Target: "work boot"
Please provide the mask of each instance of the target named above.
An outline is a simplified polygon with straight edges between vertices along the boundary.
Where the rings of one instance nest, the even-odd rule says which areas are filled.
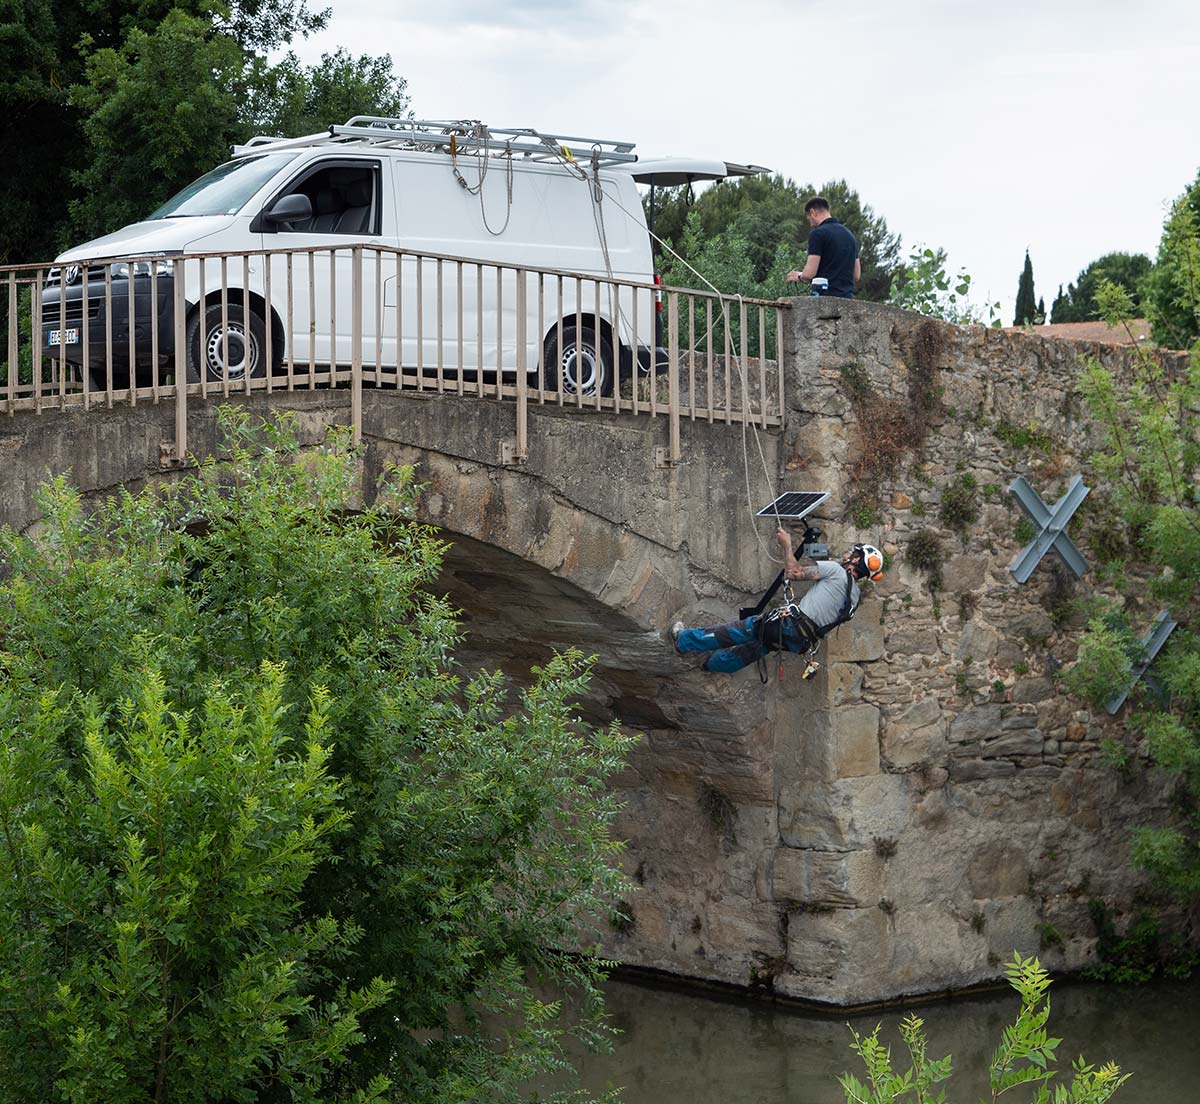
[[[679,651],[678,644],[678,637],[684,630],[686,625],[681,621],[676,621],[671,628],[671,638],[676,650],[677,654],[683,654]]]

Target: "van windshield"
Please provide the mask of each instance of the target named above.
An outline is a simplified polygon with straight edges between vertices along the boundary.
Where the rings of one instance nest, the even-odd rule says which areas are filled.
[[[223,164],[188,185],[149,216],[148,220],[193,216],[229,215],[237,213],[262,187],[296,156],[295,152],[278,152],[242,158]]]

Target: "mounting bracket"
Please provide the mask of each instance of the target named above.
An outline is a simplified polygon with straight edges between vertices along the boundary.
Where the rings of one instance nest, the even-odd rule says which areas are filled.
[[[1147,634],[1141,638],[1142,658],[1134,667],[1127,685],[1105,703],[1106,711],[1111,715],[1117,713],[1136,684],[1143,678],[1159,652],[1177,626],[1177,622],[1170,617],[1167,610],[1162,610]]]
[[[1087,569],[1086,561],[1065,530],[1072,516],[1090,492],[1090,488],[1083,484],[1082,476],[1077,475],[1071,481],[1067,489],[1057,502],[1048,507],[1024,477],[1015,478],[1009,489],[1030,519],[1039,529],[1037,536],[1017,554],[1008,567],[1019,584],[1025,583],[1045,554],[1053,549],[1076,576],[1081,578]]]

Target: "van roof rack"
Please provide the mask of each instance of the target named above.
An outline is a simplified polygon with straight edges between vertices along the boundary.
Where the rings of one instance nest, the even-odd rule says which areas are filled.
[[[326,131],[291,139],[257,136],[233,148],[233,155],[238,156],[268,148],[277,150],[331,143],[365,143],[373,146],[417,150],[453,149],[457,153],[499,156],[516,156],[535,161],[575,160],[590,164],[594,161],[601,167],[638,161],[632,142],[564,135],[523,128],[492,127],[478,120],[421,120],[355,115],[343,125],[333,125]]]

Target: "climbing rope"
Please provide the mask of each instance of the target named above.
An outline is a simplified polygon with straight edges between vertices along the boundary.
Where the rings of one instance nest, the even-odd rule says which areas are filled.
[[[731,341],[730,354],[738,373],[743,405],[742,432],[743,469],[748,509],[756,539],[762,551],[773,563],[786,562],[786,557],[777,557],[763,540],[754,520],[756,516],[750,478],[750,459],[747,441],[748,413],[748,386],[746,368]],[[647,230],[651,238],[716,294],[727,333],[732,334],[732,325],[725,296],[698,270],[674,250],[672,246],[652,231]],[[763,449],[757,426],[753,426],[755,442],[778,528],[782,528],[782,520],[778,514],[776,489]],[[610,196],[609,200],[639,227],[644,226],[644,220],[637,219],[617,200]],[[702,340],[709,340],[711,326],[702,336]],[[741,305],[744,296],[737,294],[736,299]],[[777,332],[777,341],[782,338]],[[765,394],[762,399],[765,404]]]
[[[457,137],[453,132],[450,136],[450,152],[452,171],[456,180],[469,194],[478,196],[483,224],[489,234],[498,237],[504,234],[511,218],[513,202],[514,175],[511,142],[506,143],[506,183],[507,203],[504,223],[499,230],[493,230],[489,224],[483,190],[491,158],[485,151],[478,156],[478,182],[474,187],[469,183],[458,167],[457,156]],[[488,133],[484,127],[484,136]]]

